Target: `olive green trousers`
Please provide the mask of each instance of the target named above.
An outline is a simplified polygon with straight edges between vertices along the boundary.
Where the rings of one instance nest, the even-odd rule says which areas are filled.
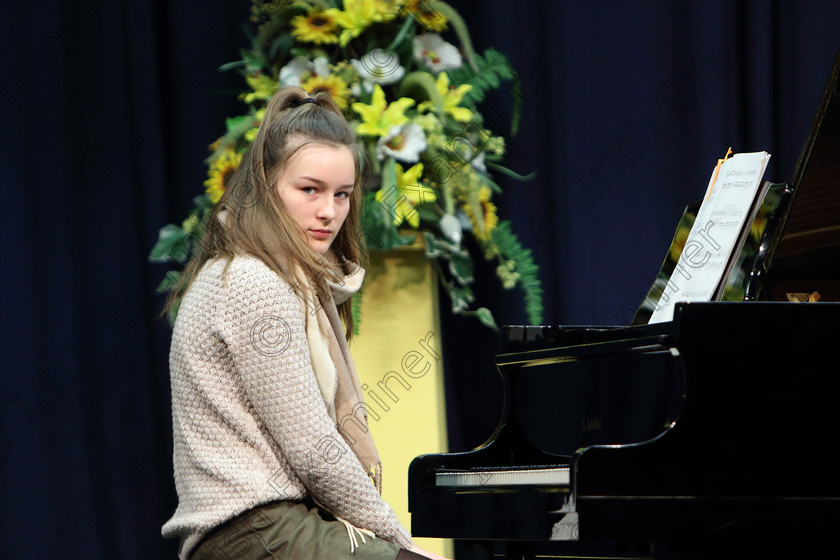
[[[190,560],[357,560],[395,560],[400,550],[400,546],[381,539],[355,533],[356,545],[352,543],[347,526],[313,504],[282,501],[259,506],[243,513],[210,532],[199,544],[192,554]]]

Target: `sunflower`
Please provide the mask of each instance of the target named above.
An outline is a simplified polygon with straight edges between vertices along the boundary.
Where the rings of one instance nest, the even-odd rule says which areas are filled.
[[[292,31],[292,35],[303,42],[319,44],[333,44],[337,43],[339,38],[338,33],[339,27],[332,13],[314,7],[309,9],[306,15],[297,15],[291,19]]]
[[[327,91],[342,111],[348,107],[348,99],[351,92],[346,82],[341,78],[334,74],[326,76],[311,76],[301,82],[300,87],[312,94],[320,90]]]
[[[425,28],[424,31],[430,31],[439,32],[445,30],[447,26],[447,18],[440,13],[436,11],[430,6],[423,4],[428,4],[428,0],[410,0],[404,3],[400,10],[401,13],[407,13],[412,15],[421,27]]]
[[[224,193],[229,179],[235,170],[237,169],[242,158],[242,153],[231,150],[225,150],[211,165],[208,171],[208,178],[204,183],[211,202],[215,205]]]

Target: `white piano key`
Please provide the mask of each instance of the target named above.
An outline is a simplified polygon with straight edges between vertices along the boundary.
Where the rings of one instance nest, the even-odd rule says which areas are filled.
[[[557,468],[539,469],[484,470],[478,471],[448,472],[439,472],[435,474],[436,486],[451,487],[507,486],[538,485],[536,486],[569,485],[569,467],[558,467]]]

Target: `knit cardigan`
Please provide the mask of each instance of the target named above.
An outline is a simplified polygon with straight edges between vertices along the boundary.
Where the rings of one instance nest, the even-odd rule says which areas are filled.
[[[288,284],[256,257],[238,256],[231,260],[226,272],[224,259],[208,262],[197,275],[181,303],[174,328],[170,352],[175,482],[179,502],[173,517],[162,528],[163,537],[181,537],[179,558],[187,560],[202,537],[215,527],[253,507],[276,500],[301,500],[309,496],[336,516],[383,539],[407,548],[412,542],[409,534],[380,495],[329,415],[311,365],[302,303]]]

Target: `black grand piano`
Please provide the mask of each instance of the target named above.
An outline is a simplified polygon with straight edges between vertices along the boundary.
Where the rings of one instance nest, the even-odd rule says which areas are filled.
[[[647,325],[644,316],[629,327],[510,326],[503,329],[497,363],[504,385],[504,405],[498,429],[484,445],[470,452],[426,455],[414,459],[409,470],[409,506],[414,536],[461,539],[466,558],[656,557],[661,558],[775,557],[804,558],[840,557],[840,376],[836,344],[840,344],[840,267],[840,266],[840,54],[790,184],[772,185],[773,209],[742,278],[741,300],[676,304],[672,321]],[[789,303],[789,293],[820,294],[818,303]]]

